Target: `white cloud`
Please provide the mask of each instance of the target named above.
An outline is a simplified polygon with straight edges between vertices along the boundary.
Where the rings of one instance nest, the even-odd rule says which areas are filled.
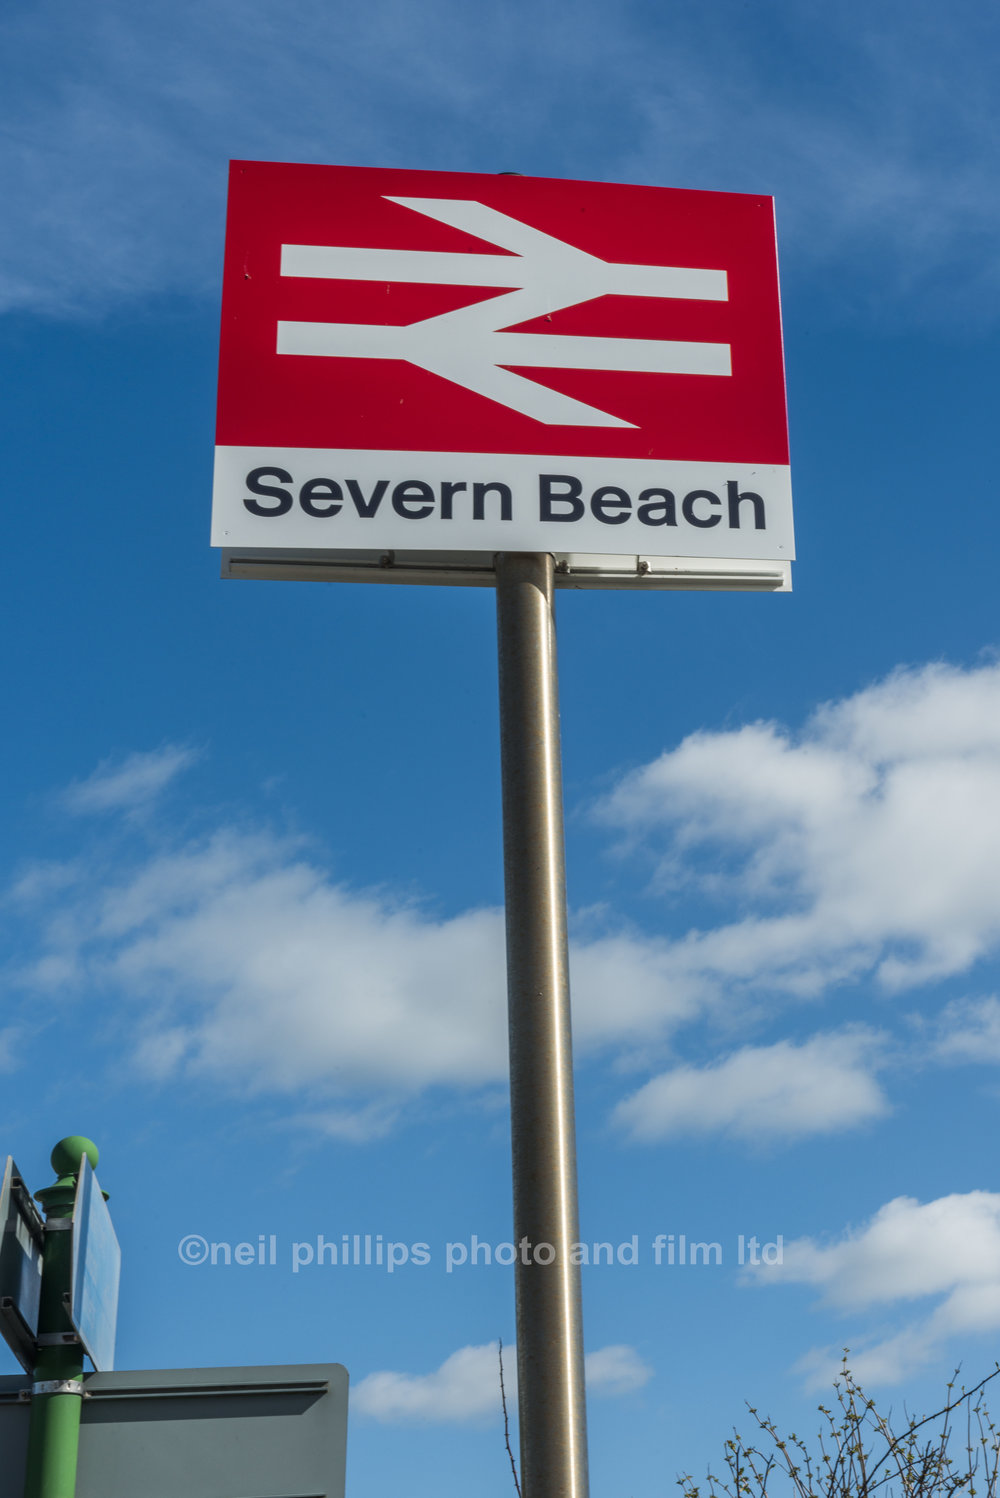
[[[904,1196],[888,1202],[861,1228],[846,1231],[838,1241],[823,1245],[808,1237],[784,1243],[782,1263],[746,1271],[761,1284],[800,1283],[819,1289],[823,1302],[849,1314],[935,1299],[936,1303],[878,1342],[849,1335],[852,1370],[862,1383],[893,1382],[938,1353],[952,1336],[1000,1330],[1000,1194],[975,1190],[965,1194],[952,1194],[924,1204]],[[815,1349],[799,1365],[814,1385],[825,1384],[840,1358],[826,1349]]]
[[[963,1284],[1000,1282],[1000,1194],[977,1191],[961,1195],[951,1195],[923,1204],[910,1197],[898,1197],[885,1204],[862,1228],[846,1232],[838,1242],[823,1246],[806,1237],[785,1244],[783,1264],[769,1271],[771,1277],[821,1288],[826,1303],[850,1310],[943,1293]]]
[[[618,1343],[585,1355],[585,1371],[588,1393],[612,1396],[630,1393],[644,1386],[653,1377],[654,1369],[642,1359],[634,1348]]]
[[[898,672],[880,684],[817,711],[797,736],[773,724],[756,724],[731,732],[695,734],[657,760],[627,776],[599,810],[604,821],[658,851],[661,883],[696,879],[699,859],[710,861],[703,887],[753,914],[672,943],[668,963],[694,990],[738,992],[766,988],[805,996],[819,994],[834,983],[872,974],[888,992],[964,971],[1000,945],[1000,843],[993,831],[1000,821],[1000,667],[993,664],[968,671],[939,665]]]
[[[478,1088],[507,1080],[507,1034],[503,915],[497,908],[475,908],[441,917],[384,890],[362,891],[338,882],[294,841],[230,830],[184,842],[159,822],[130,856],[117,837],[92,840],[88,852],[61,863],[30,863],[10,887],[18,908],[19,937],[30,949],[14,978],[33,993],[68,993],[89,986],[114,996],[138,1072],[160,1082],[186,1077],[297,1094],[306,1125],[341,1138],[375,1138],[391,1127],[403,1101],[431,1086]],[[573,941],[575,1034],[580,1049],[647,1042],[693,1017],[700,1001],[696,989],[674,980],[665,945],[657,940],[619,933]],[[63,795],[75,811],[142,811],[195,756],[191,749],[170,748],[105,764]]]
[[[21,985],[47,993],[89,984],[119,997],[119,1011],[131,1033],[134,1065],[158,1081],[183,1076],[299,1094],[307,1125],[342,1138],[374,1138],[389,1129],[402,1101],[429,1086],[477,1087],[505,1081],[508,1067],[503,912],[487,907],[440,918],[380,891],[359,891],[337,883],[294,844],[265,836],[225,832],[205,840],[157,850],[132,865],[88,866],[87,860],[31,871],[16,884],[21,917],[36,915],[43,928],[33,956],[19,971]],[[691,1016],[693,1001],[671,988],[660,944],[612,935],[574,944],[577,1038],[581,1049],[651,1036]]]
[[[699,974],[692,977],[680,970],[670,943],[635,931],[588,938],[581,931],[570,945],[571,981],[575,1039],[586,1049],[601,1044],[645,1043],[670,1034],[681,1025],[697,1017],[708,998]]]
[[[882,1038],[866,1029],[820,1035],[800,1044],[785,1041],[762,1047],[749,1046],[706,1068],[680,1066],[654,1078],[616,1107],[614,1118],[635,1140],[650,1141],[686,1134],[723,1133],[752,1140],[787,1139],[842,1130],[885,1116],[889,1106],[872,1073],[878,1064]]]
[[[859,1339],[863,1345],[849,1348],[848,1365],[854,1378],[866,1389],[896,1384],[932,1360],[940,1348],[929,1339],[925,1326],[919,1323],[881,1341],[864,1345],[864,1338]],[[828,1346],[811,1349],[795,1362],[794,1371],[802,1377],[808,1389],[827,1391],[842,1374],[844,1353],[841,1347]]]
[[[352,1410],[385,1423],[428,1422],[439,1423],[468,1423],[502,1418],[497,1342],[465,1347],[452,1354],[432,1373],[421,1375],[382,1371],[366,1376],[351,1392]],[[612,1345],[585,1355],[585,1370],[588,1393],[610,1396],[628,1395],[644,1385],[653,1375],[653,1369],[641,1359],[635,1349],[625,1345]],[[517,1396],[516,1349],[505,1349],[504,1378],[509,1412],[515,1414]]]
[[[387,1423],[418,1421],[441,1423],[461,1423],[479,1421],[501,1414],[498,1353],[497,1344],[493,1342],[485,1345],[464,1347],[449,1356],[436,1371],[422,1376],[385,1371],[370,1374],[352,1389],[351,1402],[355,1413],[366,1415]],[[516,1387],[513,1353],[510,1360],[505,1359],[505,1383],[510,1404],[512,1383]]]
[[[64,792],[63,803],[70,811],[80,814],[136,810],[147,806],[181,773],[192,765],[198,757],[198,751],[189,747],[168,745],[156,751],[132,753],[119,762],[104,760],[87,779],[75,783]]]
[[[155,858],[123,886],[108,888],[92,918],[91,969],[106,981],[155,1004],[144,1040],[144,1052],[155,1057],[161,1033],[176,1069],[294,1091],[323,1083],[348,1089],[375,1086],[407,1092],[434,1084],[477,1085],[503,1077],[506,1037],[501,917],[495,910],[475,910],[439,920],[378,894],[357,892],[331,882],[322,872],[280,843],[228,834],[176,854]]]
[[[771,724],[697,735],[622,780],[600,810],[606,823],[651,852],[660,885],[698,886],[741,915],[673,939],[628,929],[600,935],[582,918],[571,951],[577,1053],[614,1049],[622,1062],[660,1072],[621,1104],[616,1117],[633,1138],[653,1139],[690,1131],[774,1139],[846,1128],[880,1117],[888,1106],[876,1079],[881,1057],[876,1039],[864,1029],[841,1030],[798,1043],[746,1044],[706,1066],[663,1063],[662,1052],[681,1027],[708,1017],[729,1034],[774,1012],[776,997],[821,996],[835,985],[873,977],[888,992],[966,970],[1000,943],[1000,717],[1000,666],[963,670],[939,666],[907,671],[815,713],[798,735]],[[94,989],[109,994],[140,1071],[162,1081],[181,1077],[296,1094],[303,1118],[339,1137],[373,1137],[387,1130],[405,1102],[429,1087],[484,1088],[506,1077],[506,1020],[502,912],[488,907],[440,914],[381,890],[353,890],[288,840],[232,831],[185,843],[158,825],[130,858],[115,837],[63,862],[30,865],[16,882],[22,984],[38,993]],[[70,793],[77,806],[135,814],[192,760],[191,749],[171,748],[103,765]],[[950,1011],[936,1043],[939,1058],[979,1050],[1000,1022],[988,1006]]]
[[[857,1126],[888,1111],[876,1075],[882,1058],[876,1036],[862,1028],[739,1048],[705,1066],[665,1064],[659,1055],[680,1028],[706,1016],[734,1029],[774,1013],[775,997],[821,996],[837,983],[873,978],[888,992],[966,970],[1000,943],[1000,668],[993,664],[966,671],[937,665],[904,672],[814,714],[798,735],[771,723],[696,735],[622,780],[600,809],[606,823],[651,852],[660,885],[698,886],[741,915],[673,939],[628,929],[598,936],[584,918],[572,946],[575,1039],[579,1054],[614,1048],[623,1062],[661,1071],[619,1106],[616,1119],[636,1140],[710,1131],[748,1139],[792,1137]],[[34,992],[100,991],[110,996],[140,1072],[161,1081],[182,1077],[297,1095],[303,1119],[339,1137],[370,1138],[385,1132],[408,1099],[431,1087],[484,1088],[506,1079],[506,1020],[502,912],[484,907],[441,915],[382,890],[353,890],[288,840],[233,831],[186,843],[158,824],[129,856],[116,835],[61,863],[30,864],[13,885],[22,958],[15,979]],[[189,748],[171,747],[106,763],[67,794],[78,810],[142,811],[195,757]],[[939,1060],[1000,1050],[1000,1005],[990,1000],[949,1011],[931,1033]]]

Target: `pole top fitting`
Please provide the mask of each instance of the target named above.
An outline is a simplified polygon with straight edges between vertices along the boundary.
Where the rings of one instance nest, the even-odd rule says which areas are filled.
[[[56,1144],[50,1158],[52,1167],[58,1178],[53,1184],[36,1193],[36,1199],[40,1202],[48,1217],[72,1216],[77,1180],[83,1158],[87,1158],[95,1170],[99,1157],[97,1146],[85,1136],[75,1135],[65,1137]]]

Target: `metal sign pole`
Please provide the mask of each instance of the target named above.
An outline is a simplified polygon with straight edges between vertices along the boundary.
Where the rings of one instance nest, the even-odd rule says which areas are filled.
[[[50,1161],[59,1179],[36,1194],[46,1214],[37,1357],[31,1389],[31,1405],[23,1498],[75,1498],[83,1387],[83,1348],[68,1316],[67,1307],[72,1281],[72,1240],[77,1182],[85,1157],[93,1167],[98,1161],[97,1146],[84,1136],[68,1136],[53,1148]]]
[[[553,558],[548,554],[512,553],[496,557],[510,1065],[519,1416],[523,1498],[587,1498],[588,1486],[580,1270],[571,1260],[571,1246],[579,1241],[558,702],[553,599]]]

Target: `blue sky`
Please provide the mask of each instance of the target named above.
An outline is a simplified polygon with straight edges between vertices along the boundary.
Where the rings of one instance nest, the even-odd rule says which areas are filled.
[[[799,560],[792,595],[564,593],[558,605],[574,986],[582,1229],[585,1240],[637,1245],[639,1263],[589,1267],[584,1282],[594,1492],[663,1493],[681,1470],[702,1472],[750,1401],[805,1430],[843,1349],[885,1402],[930,1409],[957,1362],[971,1381],[992,1367],[1000,1334],[1000,1186],[994,1141],[1000,1059],[1000,670],[996,613],[997,19],[985,6],[924,4],[504,4],[481,16],[459,5],[221,3],[69,4],[11,5],[0,23],[4,72],[0,294],[5,419],[3,593],[6,606],[0,1144],[41,1187],[55,1139],[78,1130],[96,1138],[124,1254],[120,1367],[340,1360],[352,1373],[349,1491],[508,1493],[493,1344],[514,1342],[511,1271],[454,1262],[473,1237],[495,1246],[510,1236],[494,617],[489,591],[222,582],[207,542],[226,165],[230,157],[496,171],[774,194],[777,207]],[[429,1263],[384,1268],[306,1263],[306,1249],[348,1233],[428,1246]],[[191,1235],[229,1246],[276,1235],[275,1265],[183,1264],[177,1247]],[[655,1265],[656,1235],[721,1244],[721,1265]],[[783,1246],[781,1264],[738,1265],[739,1235]]]

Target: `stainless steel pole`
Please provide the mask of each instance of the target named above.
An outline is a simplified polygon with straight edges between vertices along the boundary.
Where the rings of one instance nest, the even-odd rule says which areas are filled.
[[[510,1064],[519,1420],[523,1498],[587,1498],[588,1484],[580,1272],[569,1251],[579,1238],[577,1196],[558,698],[553,599],[553,560],[550,555],[509,553],[496,558]]]

